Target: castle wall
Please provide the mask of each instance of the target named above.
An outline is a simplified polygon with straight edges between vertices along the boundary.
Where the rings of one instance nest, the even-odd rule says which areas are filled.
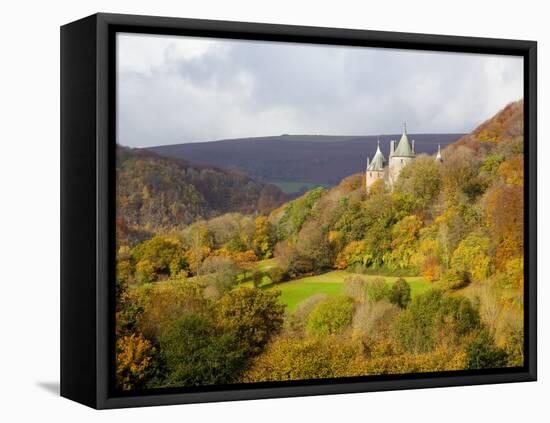
[[[366,180],[365,178],[366,184],[366,189],[368,193],[368,191],[370,186],[376,181],[380,179],[384,179],[385,173],[384,171],[367,171],[365,172],[366,176]]]
[[[392,187],[397,180],[400,173],[402,169],[415,159],[412,157],[390,157],[389,164],[389,182]]]

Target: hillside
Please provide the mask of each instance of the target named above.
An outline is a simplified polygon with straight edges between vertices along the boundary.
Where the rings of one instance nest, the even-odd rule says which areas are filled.
[[[298,191],[302,185],[335,185],[346,176],[364,170],[367,155],[372,156],[376,149],[377,136],[326,136],[304,135],[282,135],[278,136],[189,143],[154,147],[149,150],[165,156],[189,160],[198,163],[203,163],[242,170],[253,177],[276,184],[288,192]],[[432,154],[436,151],[438,142],[443,147],[458,140],[463,134],[410,134],[411,139],[415,139],[417,152]],[[390,139],[399,139],[400,135],[383,135],[379,137],[383,152],[387,157]]]
[[[239,212],[247,214],[255,212],[266,213],[286,200],[285,195],[275,186],[259,182],[236,170],[227,170],[209,166],[193,164],[187,161],[160,157],[155,153],[118,146],[117,151],[117,218],[123,220],[128,226],[145,229],[172,228],[188,224],[201,218],[210,218],[228,212]]]
[[[523,109],[524,105],[523,99],[509,104],[495,115],[480,125],[470,134],[464,136],[455,144],[459,145],[463,145],[473,141],[483,141],[495,143],[499,143],[513,140],[519,137],[523,137],[524,129],[524,113]]]
[[[382,183],[371,185],[368,194],[363,187],[363,173],[352,174],[330,189],[317,187],[263,215],[254,216],[229,213],[210,220],[195,223],[170,234],[157,233],[153,238],[119,249],[117,279],[122,289],[117,311],[120,349],[131,352],[143,344],[149,373],[130,380],[118,376],[117,382],[123,386],[167,387],[222,383],[258,382],[458,370],[521,368],[524,363],[524,162],[520,103],[514,103],[476,129],[472,135],[444,148],[442,162],[423,154],[403,168],[392,188]],[[127,361],[118,360],[117,375],[126,375]],[[207,347],[210,354],[206,360],[199,356]],[[155,158],[170,168],[173,162]],[[156,362],[158,356],[177,359]],[[162,364],[167,366],[163,372],[155,374]],[[218,362],[228,365],[222,373]],[[239,357],[234,363],[226,357]]]

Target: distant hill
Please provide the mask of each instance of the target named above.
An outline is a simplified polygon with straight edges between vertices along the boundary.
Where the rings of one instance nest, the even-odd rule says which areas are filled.
[[[199,165],[184,160],[162,157],[152,152],[117,146],[117,218],[129,227],[147,229],[172,228],[188,224],[201,218],[208,218],[228,212],[254,213],[253,212],[267,213],[284,202],[287,197],[276,186],[257,181],[237,170],[229,170],[211,166]]]
[[[154,147],[148,149],[164,156],[190,160],[194,162],[239,169],[252,176],[261,180],[276,183],[282,187],[295,187],[303,185],[309,188],[313,185],[335,185],[346,176],[363,171],[365,167],[367,154],[371,158],[376,149],[377,136],[334,136],[312,135],[285,135],[278,136],[222,140],[218,141],[189,143]],[[417,153],[435,154],[439,142],[443,147],[458,140],[463,134],[411,134],[410,138],[415,140]],[[399,139],[400,134],[379,136],[381,147],[386,159],[389,152],[389,140]]]

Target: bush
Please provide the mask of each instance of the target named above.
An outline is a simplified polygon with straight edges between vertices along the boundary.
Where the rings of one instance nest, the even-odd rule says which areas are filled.
[[[466,347],[466,364],[468,369],[478,369],[501,368],[506,366],[507,362],[507,354],[505,350],[495,346],[493,337],[486,330],[482,330],[473,341],[470,342]]]
[[[153,282],[156,278],[156,274],[154,266],[149,260],[145,259],[139,261],[136,266],[136,272],[135,276],[138,283],[144,284]]]
[[[223,256],[211,256],[205,260],[201,268],[201,275],[208,275],[203,279],[212,284],[217,288],[218,292],[222,293],[227,291],[233,287],[236,283],[237,277],[240,271],[236,264],[231,258]]]
[[[325,336],[330,334],[334,334],[339,332],[350,325],[352,320],[354,307],[352,298],[347,297],[334,297],[318,304],[311,313],[306,326],[306,332],[311,335]]]
[[[290,331],[293,335],[300,336],[304,334],[307,322],[310,315],[314,308],[320,303],[327,300],[327,294],[314,294],[298,304],[295,310],[292,314],[289,319],[289,327]]]
[[[275,266],[273,267],[268,269],[267,273],[272,282],[276,284],[284,281],[287,280],[288,276],[285,271],[281,267]]]
[[[258,288],[261,286],[263,279],[265,275],[264,274],[264,273],[260,270],[257,269],[252,272],[252,276],[251,276],[253,283],[254,287]]]
[[[224,384],[234,382],[240,378],[246,362],[243,352],[239,345],[238,337],[235,332],[219,330],[204,316],[191,314],[177,320],[161,338],[160,342],[163,361],[166,368],[164,386],[171,387],[202,386],[207,385]]]
[[[357,276],[347,276],[343,282],[343,293],[358,302],[361,303],[366,301],[368,297],[368,293],[369,285],[367,281],[363,277]]]
[[[358,306],[353,317],[352,327],[356,334],[370,340],[376,340],[387,336],[391,324],[393,320],[399,313],[399,308],[391,303],[384,301],[380,301],[375,303],[366,302]]]
[[[375,302],[383,300],[388,300],[389,298],[391,289],[389,284],[387,284],[383,278],[376,278],[368,283],[367,291],[368,297],[370,301]]]
[[[203,314],[207,312],[208,303],[203,296],[201,287],[196,282],[184,280],[186,281],[169,282],[141,287],[131,294],[136,297],[135,302],[143,308],[143,311],[137,315],[137,321],[136,325],[139,331],[144,334],[147,338],[157,340],[162,332],[174,321],[186,314]]]
[[[411,300],[411,288],[408,282],[404,278],[399,278],[392,286],[390,291],[389,298],[390,302],[402,308],[406,308]]]
[[[444,273],[442,280],[443,286],[447,289],[454,290],[462,288],[466,286],[470,283],[470,279],[469,275],[466,271],[454,269],[451,269]]]
[[[216,323],[225,329],[235,333],[246,356],[252,356],[260,353],[269,339],[280,331],[284,320],[285,306],[278,302],[280,291],[263,291],[255,288],[239,287],[225,294],[215,306]]]

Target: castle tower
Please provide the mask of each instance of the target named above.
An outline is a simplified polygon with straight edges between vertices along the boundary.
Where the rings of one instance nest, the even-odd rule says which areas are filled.
[[[442,159],[440,147],[440,144],[438,144],[438,148],[437,153],[435,158],[435,162],[436,161],[441,163],[443,161]]]
[[[409,140],[406,128],[406,124],[404,124],[403,133],[397,146],[397,148],[393,149],[391,144],[391,151],[389,159],[389,172],[388,176],[391,187],[397,180],[401,170],[411,162],[415,157],[414,140],[412,146]]]
[[[378,139],[377,150],[371,162],[369,164],[369,159],[367,156],[367,165],[365,173],[366,187],[368,193],[369,188],[376,180],[383,179],[385,173],[384,169],[384,165],[385,159],[380,149],[380,144]]]

